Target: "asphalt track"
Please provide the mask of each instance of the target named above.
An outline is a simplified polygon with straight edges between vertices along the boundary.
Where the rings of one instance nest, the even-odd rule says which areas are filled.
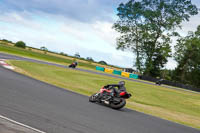
[[[10,70],[0,67],[0,114],[7,117],[30,126],[49,133],[116,133],[200,133],[200,131],[195,129],[164,120],[128,109],[123,109],[119,111],[97,104],[91,103],[88,102],[88,97],[65,90],[39,81],[14,72]]]
[[[199,130],[175,123],[155,117],[141,113],[136,111],[127,109],[123,109],[118,111],[101,105],[88,102],[88,97],[59,88],[25,76],[4,68],[0,66],[0,114],[7,117],[19,122],[30,126],[37,129],[44,131],[48,133],[200,133]]]

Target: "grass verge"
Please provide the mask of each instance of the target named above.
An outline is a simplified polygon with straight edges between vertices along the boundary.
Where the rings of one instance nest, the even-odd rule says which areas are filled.
[[[172,121],[200,129],[200,94],[196,94],[179,90],[168,89],[163,87],[134,82],[126,80],[126,84],[127,90],[134,96],[130,98],[127,103],[127,107],[135,110],[156,116]],[[100,75],[90,74],[92,73],[81,72],[76,70],[60,68],[59,67],[22,61],[10,61],[8,62],[16,67],[16,71],[39,80],[55,85],[59,87],[66,88],[69,90],[88,96],[95,92],[99,91],[99,88],[106,84],[117,83],[120,79]]]

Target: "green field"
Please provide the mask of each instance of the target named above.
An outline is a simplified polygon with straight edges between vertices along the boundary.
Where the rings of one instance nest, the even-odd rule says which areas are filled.
[[[163,118],[169,120],[190,126],[200,129],[200,94],[197,94],[189,92],[164,88],[160,86],[151,85],[129,81],[127,79],[126,84],[127,89],[133,96],[128,101],[126,107],[142,112]],[[69,90],[88,96],[98,91],[103,85],[117,83],[121,79],[99,75],[78,71],[76,70],[60,68],[55,66],[51,66],[43,64],[32,63],[23,61],[9,61],[9,63],[16,67],[16,71],[34,78]]]

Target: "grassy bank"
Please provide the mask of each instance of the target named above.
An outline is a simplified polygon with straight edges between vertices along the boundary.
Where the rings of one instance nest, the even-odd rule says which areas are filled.
[[[150,114],[169,120],[190,126],[200,129],[200,94],[196,94],[179,90],[168,89],[159,86],[149,85],[141,83],[126,81],[126,85],[127,89],[133,96],[128,102],[127,107],[135,110]],[[17,67],[16,71],[48,83],[53,84],[60,87],[69,89],[69,90],[86,95],[90,95],[98,91],[103,85],[113,83],[117,83],[120,79],[99,75],[68,69],[61,68],[53,66],[50,66],[43,64],[38,65],[37,63],[33,63],[22,61],[10,61],[10,63]]]
[[[67,65],[71,64],[74,59],[75,58],[68,59],[70,58],[59,57],[51,55],[47,53],[47,54],[42,53],[44,52],[37,52],[30,50],[19,48],[7,45],[0,45],[0,52],[8,53],[11,54],[19,56],[26,57],[30,58],[37,59],[45,61],[52,62],[60,64]],[[90,64],[91,63],[87,63],[79,62],[79,66],[83,68],[91,69],[95,69],[95,66]]]
[[[68,65],[72,63],[75,60],[79,62],[79,65],[77,65],[81,68],[93,70],[95,70],[97,65],[100,66],[106,67],[113,68],[112,66],[107,66],[103,65],[93,62],[88,61],[75,58],[69,56],[65,56],[58,54],[50,52],[45,52],[41,50],[32,48],[29,47],[29,48],[24,49],[16,47],[15,48],[12,44],[2,43],[2,41],[0,41],[0,52],[6,53],[19,56],[26,57],[34,59],[36,59],[51,62],[64,65]],[[118,69],[120,68],[116,68],[114,69]]]

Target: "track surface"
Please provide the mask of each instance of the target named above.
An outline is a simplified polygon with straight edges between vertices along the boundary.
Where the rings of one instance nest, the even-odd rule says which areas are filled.
[[[131,110],[127,109],[123,109],[119,111],[114,110],[107,107],[92,103],[88,103],[88,97],[65,90],[39,81],[14,72],[10,70],[0,67],[0,115],[8,117],[14,120],[46,132],[51,133],[118,133],[200,133],[200,131],[195,129],[178,124],[151,116]]]

